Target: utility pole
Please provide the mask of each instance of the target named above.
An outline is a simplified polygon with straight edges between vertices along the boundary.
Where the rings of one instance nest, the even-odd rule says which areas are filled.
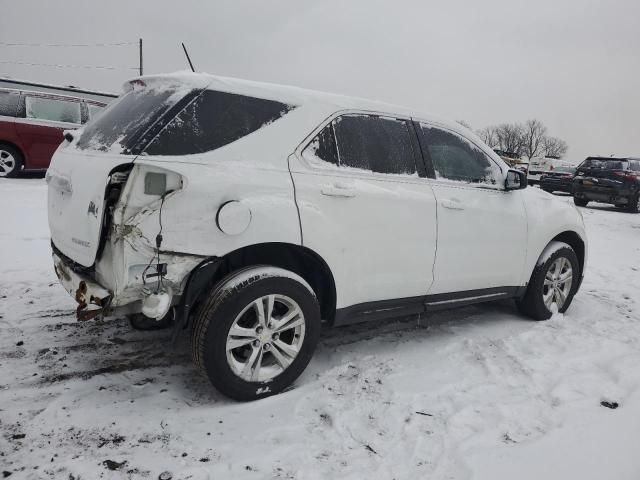
[[[143,41],[141,37],[139,40],[139,75],[142,76],[143,74]]]

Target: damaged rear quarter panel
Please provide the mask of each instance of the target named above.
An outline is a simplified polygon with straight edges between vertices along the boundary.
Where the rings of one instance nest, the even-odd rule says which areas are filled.
[[[156,263],[155,239],[160,232],[160,210],[162,205],[162,240],[159,262],[167,264],[167,274],[163,281],[176,295],[181,293],[189,273],[205,258],[222,256],[237,249],[257,243],[280,242],[300,244],[300,230],[291,181],[285,157],[274,164],[237,160],[212,159],[210,153],[205,156],[189,156],[194,162],[176,161],[171,157],[138,157],[114,212],[113,221],[106,248],[96,266],[97,279],[104,285],[109,285],[114,293],[112,306],[116,307],[128,304],[141,299],[143,286],[142,273],[150,262]],[[241,201],[251,212],[251,221],[247,229],[239,235],[226,235],[217,226],[216,218],[219,208],[230,201]],[[144,177],[147,172],[168,173],[167,190],[174,190],[166,195],[163,202],[159,195],[145,195],[144,190]]]

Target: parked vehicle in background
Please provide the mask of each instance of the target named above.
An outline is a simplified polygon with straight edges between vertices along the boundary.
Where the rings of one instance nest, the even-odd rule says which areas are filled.
[[[529,167],[529,162],[521,158],[517,153],[494,149],[494,151],[508,165],[513,168],[522,171],[528,175]]]
[[[573,191],[572,185],[574,176],[576,172],[576,167],[564,167],[560,166],[540,176],[540,187],[541,189],[550,193],[557,191],[568,193],[572,193]]]
[[[576,174],[573,180],[573,192],[575,205],[585,206],[591,201],[611,204],[637,214],[640,210],[640,158],[589,157],[578,166]]]
[[[76,129],[101,112],[107,103],[78,97],[25,90],[0,88],[0,177],[13,177],[25,170],[47,170],[53,154],[62,141],[64,130]]]
[[[177,330],[191,327],[193,360],[221,392],[238,400],[250,400],[281,392],[302,374],[319,340],[321,321],[334,325],[425,313],[444,308],[500,299],[515,299],[522,313],[538,321],[567,310],[582,281],[587,248],[583,219],[574,206],[527,187],[525,173],[509,168],[487,145],[456,123],[377,102],[276,85],[198,74],[145,76],[125,84],[126,92],[95,120],[60,146],[47,173],[49,222],[55,270],[62,285],[78,303],[78,319],[117,313],[175,322]]]
[[[535,157],[531,159],[529,164],[528,181],[530,185],[537,184],[540,182],[541,176],[559,167],[572,167],[576,166],[569,162],[559,159],[559,157]]]

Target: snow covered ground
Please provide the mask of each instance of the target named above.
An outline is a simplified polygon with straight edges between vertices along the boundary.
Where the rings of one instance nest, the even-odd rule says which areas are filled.
[[[640,276],[640,215],[627,214],[602,205],[584,209],[591,249],[586,279],[569,312],[539,323],[520,318],[509,301],[439,313],[428,319],[365,324],[325,332],[313,361],[292,391],[260,401],[242,404],[223,399],[191,365],[186,340],[171,348],[168,332],[145,333],[132,331],[124,319],[76,323],[73,302],[58,284],[50,263],[45,204],[47,191],[42,179],[1,180],[0,186],[0,471],[11,478],[83,479],[156,478],[169,471],[173,479],[353,478],[408,479],[640,479]],[[601,405],[601,401],[620,404],[615,410]]]

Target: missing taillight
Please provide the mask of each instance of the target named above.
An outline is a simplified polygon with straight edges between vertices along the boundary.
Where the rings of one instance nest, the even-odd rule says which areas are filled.
[[[146,172],[144,180],[144,193],[148,195],[156,195],[160,196],[164,194],[167,190],[167,177],[164,173],[150,172]]]

